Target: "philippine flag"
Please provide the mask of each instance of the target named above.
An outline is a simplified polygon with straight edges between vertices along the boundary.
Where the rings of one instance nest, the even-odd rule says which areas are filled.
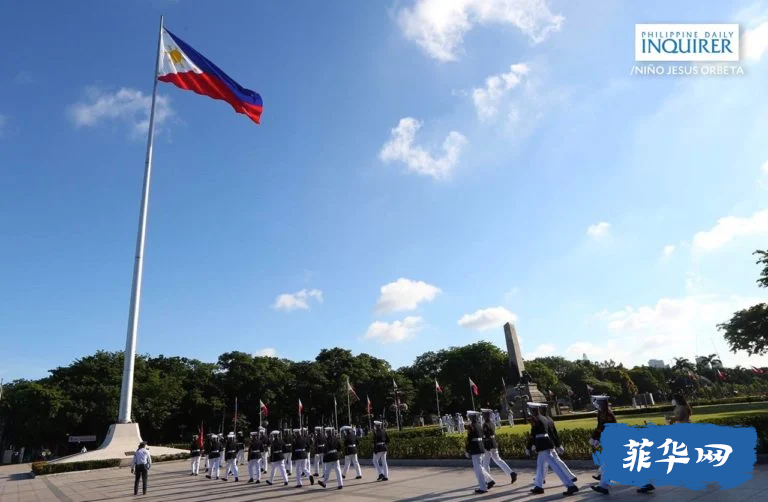
[[[263,107],[262,98],[258,93],[242,87],[219,68],[182,40],[167,30],[163,28],[161,40],[161,58],[158,76],[159,81],[173,84],[182,89],[194,91],[198,94],[225,101],[233,107],[236,112],[244,114],[259,125]]]

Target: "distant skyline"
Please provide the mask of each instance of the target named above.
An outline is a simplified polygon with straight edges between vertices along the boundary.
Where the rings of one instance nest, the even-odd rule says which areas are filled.
[[[764,142],[768,104],[759,99],[768,75],[768,3],[759,1],[626,3],[492,0],[333,1],[321,4],[222,0],[214,11],[204,2],[153,1],[93,2],[77,13],[64,3],[35,0],[6,6],[7,24],[1,32],[0,127],[0,264],[0,378],[41,378],[51,369],[98,350],[121,351],[124,346],[159,15],[168,28],[265,101],[261,126],[222,103],[161,83],[137,353],[182,356],[213,362],[220,353],[233,350],[303,361],[336,346],[386,359],[397,369],[424,352],[486,340],[505,349],[503,323],[515,322],[525,359],[553,355],[636,364],[718,353],[726,366],[768,366],[768,358],[730,353],[716,326],[741,308],[767,300],[752,253],[768,243],[768,143]],[[644,22],[739,22],[742,32],[744,76],[723,78],[632,76],[634,24]]]

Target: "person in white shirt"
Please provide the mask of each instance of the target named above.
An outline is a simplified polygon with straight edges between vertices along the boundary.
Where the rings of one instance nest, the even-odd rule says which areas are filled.
[[[143,494],[146,494],[147,490],[147,485],[148,471],[151,465],[151,457],[149,452],[146,447],[146,443],[142,442],[135,453],[131,465],[131,473],[135,474],[134,491],[134,495],[138,495],[139,481],[141,478],[142,482]]]

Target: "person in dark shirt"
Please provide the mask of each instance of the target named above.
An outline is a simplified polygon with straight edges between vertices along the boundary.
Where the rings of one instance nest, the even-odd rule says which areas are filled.
[[[342,428],[344,440],[344,451],[345,459],[342,477],[346,479],[346,476],[351,466],[354,466],[356,471],[356,479],[362,479],[362,473],[357,454],[357,442],[358,438],[354,426],[344,426]]]
[[[550,418],[540,414],[540,403],[527,402],[530,413],[531,432],[526,452],[529,456],[534,450],[537,454],[537,468],[534,483],[534,487],[530,492],[534,494],[543,494],[544,473],[548,465],[568,489],[562,495],[569,496],[574,495],[579,490],[571,479],[563,470],[554,459],[554,450],[561,447],[554,421]]]
[[[496,438],[496,426],[493,419],[494,417],[492,410],[488,409],[481,409],[484,421],[482,425],[484,444],[486,452],[483,458],[482,466],[484,470],[490,474],[490,463],[491,459],[506,475],[510,477],[512,484],[517,480],[517,475],[500,456],[498,452],[498,444]]]
[[[314,477],[310,474],[309,463],[309,441],[306,429],[294,429],[293,452],[293,456],[296,475],[297,488],[302,486],[302,479],[304,476],[308,476],[311,485],[314,485]]]
[[[383,427],[383,423],[380,421],[374,421],[373,448],[374,453],[373,460],[374,465],[378,474],[377,481],[388,481],[389,472],[388,469],[387,457],[389,437]]]
[[[201,454],[200,438],[199,435],[193,435],[191,444],[190,445],[191,471],[190,476],[198,476]]]
[[[260,483],[262,471],[261,467],[262,461],[262,455],[264,447],[263,442],[259,436],[259,432],[250,432],[250,443],[248,447],[248,461],[249,483]],[[254,481],[254,474],[256,478]]]
[[[234,432],[229,432],[225,445],[225,455],[226,467],[225,474],[222,480],[227,481],[231,472],[234,475],[236,483],[239,479],[239,472],[236,459],[237,453],[237,440]]]
[[[283,434],[283,450],[286,469],[287,473],[289,476],[292,474],[293,466],[292,460],[293,448],[293,437],[291,429],[284,429]]]
[[[284,481],[284,486],[288,486],[288,478],[285,466],[285,463],[283,451],[283,442],[280,436],[280,430],[271,431],[272,440],[271,438],[271,455],[270,460],[271,464],[270,477],[266,482],[268,485],[272,485],[274,480],[275,471],[279,469]]]
[[[331,470],[335,471],[338,489],[343,489],[343,482],[341,468],[339,462],[339,456],[341,448],[341,444],[336,434],[336,430],[331,427],[327,427],[325,440],[326,450],[323,458],[324,466],[324,473],[323,480],[318,482],[321,487],[325,488],[329,479]]]
[[[617,423],[616,417],[610,407],[609,400],[609,396],[605,395],[600,395],[596,396],[591,396],[592,402],[595,407],[598,411],[597,418],[597,427],[593,432],[590,439],[590,444],[595,448],[600,447],[602,434],[607,423]],[[599,473],[592,477],[600,482],[596,485],[590,487],[595,491],[606,495],[609,494],[609,485],[608,480],[602,480],[602,473],[603,471],[601,466]]]
[[[577,478],[560,457],[559,455],[565,452],[564,447],[558,446],[552,453],[555,461],[561,468],[571,479],[575,483],[577,480]],[[542,416],[546,416],[550,418],[549,413],[549,406],[545,403],[541,403],[540,409],[540,413]],[[545,479],[547,473],[546,469],[543,474]],[[557,443],[560,444],[559,438],[558,436]],[[542,483],[544,482],[542,479]]]
[[[210,470],[206,478],[210,479],[214,479],[214,475],[217,480],[219,479],[221,454],[222,443],[217,434],[211,434],[208,457],[210,458]]]
[[[480,494],[485,493],[496,484],[488,472],[483,467],[483,457],[486,452],[482,426],[479,421],[480,413],[472,410],[467,412],[469,423],[467,430],[466,451],[468,456],[472,459],[473,469],[477,479],[478,487],[474,492]]]
[[[315,426],[312,443],[314,452],[314,476],[319,477],[321,472],[324,472],[323,458],[325,453],[326,448],[325,435],[321,426]]]

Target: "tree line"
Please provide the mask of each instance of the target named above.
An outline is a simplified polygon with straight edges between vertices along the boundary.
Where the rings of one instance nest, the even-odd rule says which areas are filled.
[[[402,422],[413,425],[422,416],[428,424],[436,409],[435,378],[441,386],[440,407],[442,413],[463,412],[471,407],[469,377],[479,386],[476,405],[501,409],[504,397],[502,379],[508,377],[507,353],[489,342],[482,342],[423,353],[411,365],[394,370],[386,360],[340,348],[322,349],[313,361],[298,361],[233,352],[222,353],[214,364],[181,357],[140,355],[136,357],[133,411],[133,420],[140,424],[143,438],[155,444],[184,441],[203,423],[206,430],[232,430],[235,398],[239,399],[237,429],[250,430],[259,424],[259,400],[269,407],[269,426],[290,426],[298,424],[298,399],[302,400],[307,425],[331,425],[336,411],[341,424],[346,423],[347,377],[359,399],[351,398],[352,422],[367,425],[367,398],[371,399],[373,416],[394,423],[394,381],[403,404]],[[37,380],[17,380],[3,386],[0,407],[0,450],[11,445],[60,451],[70,435],[96,435],[101,439],[118,414],[123,361],[123,353],[101,351],[50,371],[50,376]],[[545,357],[526,361],[526,368],[541,390],[552,399],[566,400],[576,408],[589,405],[589,393],[608,393],[617,405],[628,405],[638,393],[652,392],[659,399],[677,391],[698,399],[766,393],[768,373],[761,368],[722,368],[715,354],[693,361],[679,357],[667,368],[639,366],[630,369],[614,362],[570,361],[562,357]],[[761,304],[735,314],[732,320],[719,326],[733,351],[746,350],[752,355],[768,352],[768,305]],[[757,251],[763,270],[758,283],[768,288],[768,252]]]

